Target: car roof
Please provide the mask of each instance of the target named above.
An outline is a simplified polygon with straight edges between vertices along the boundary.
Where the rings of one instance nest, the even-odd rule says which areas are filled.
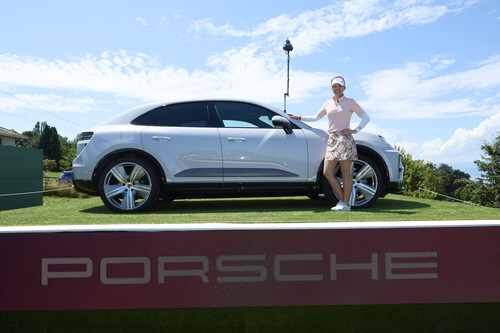
[[[105,125],[119,125],[128,124],[134,119],[144,113],[155,108],[168,105],[175,104],[195,102],[227,102],[248,103],[257,105],[266,108],[270,109],[282,115],[287,115],[277,108],[257,101],[241,99],[227,99],[219,98],[209,99],[205,98],[203,99],[177,100],[173,100],[161,102],[157,102],[140,105],[118,114],[94,127],[99,127]]]

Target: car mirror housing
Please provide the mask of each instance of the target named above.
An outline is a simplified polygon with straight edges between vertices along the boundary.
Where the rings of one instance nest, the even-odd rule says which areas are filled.
[[[287,134],[292,134],[293,132],[291,125],[291,124],[288,119],[285,118],[281,116],[274,116],[272,119],[273,126],[275,126],[275,128],[282,128],[285,132]]]

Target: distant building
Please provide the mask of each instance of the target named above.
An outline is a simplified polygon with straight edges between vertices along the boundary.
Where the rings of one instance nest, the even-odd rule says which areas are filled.
[[[6,129],[2,127],[0,127],[0,145],[9,146],[15,146],[15,141],[21,139],[26,139],[28,138],[14,131]]]

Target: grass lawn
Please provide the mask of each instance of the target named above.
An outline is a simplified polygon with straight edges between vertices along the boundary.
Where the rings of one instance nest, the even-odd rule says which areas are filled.
[[[415,198],[390,193],[385,198],[381,198],[370,208],[346,212],[331,212],[326,200],[311,200],[306,197],[267,198],[178,200],[170,203],[158,203],[151,212],[136,214],[116,214],[107,209],[98,197],[83,199],[44,197],[44,205],[40,206],[0,212],[0,226],[64,225],[105,224],[137,224],[190,223],[268,223],[297,222],[352,222],[375,221],[417,221],[440,220],[481,220],[500,219],[500,209],[484,208],[467,204]]]
[[[64,172],[62,171],[49,171],[45,172],[45,174],[46,177],[51,177],[56,178],[62,174]]]
[[[4,332],[137,332],[263,332],[395,332],[498,332],[500,328],[500,303],[490,304],[446,304],[354,306],[290,307],[194,309],[117,310],[95,311],[68,311],[0,312],[0,320]]]
[[[288,307],[229,308],[207,309],[108,310],[104,311],[38,311],[0,312],[1,329],[7,332],[496,332],[500,331],[500,303],[476,304],[367,305],[353,306]],[[40,206],[0,212],[0,226],[108,224],[211,223],[216,222],[239,223],[326,222],[442,220],[478,220],[500,219],[500,209],[484,208],[466,204],[415,198],[390,194],[368,209],[332,213],[325,200],[310,200],[305,197],[196,200],[183,200],[157,204],[152,211],[140,214],[116,214],[108,210],[98,198],[78,199],[44,197],[44,205]]]

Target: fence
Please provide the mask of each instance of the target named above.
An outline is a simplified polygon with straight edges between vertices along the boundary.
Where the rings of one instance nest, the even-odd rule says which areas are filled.
[[[41,192],[43,189],[43,151],[38,149],[31,149],[6,146],[0,146],[0,210],[6,210],[41,205],[43,204],[43,196]],[[1,194],[11,194],[14,193],[27,193],[21,196],[3,195]]]
[[[468,201],[466,201],[452,197],[448,196],[432,191],[419,187],[418,193],[419,199],[421,191],[423,191],[435,194],[435,195],[443,197],[450,200],[458,201],[464,203],[473,205],[485,208],[487,208],[487,207]]]

